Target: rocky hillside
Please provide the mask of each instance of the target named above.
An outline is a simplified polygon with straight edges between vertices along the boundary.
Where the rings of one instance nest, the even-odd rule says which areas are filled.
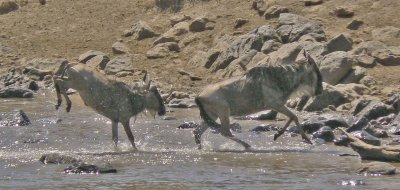
[[[196,93],[207,84],[241,74],[247,69],[260,64],[292,62],[301,48],[305,48],[318,60],[326,82],[331,85],[343,83],[361,83],[372,96],[385,96],[400,88],[400,29],[399,14],[396,9],[400,4],[398,0],[360,0],[356,1],[340,0],[288,0],[284,1],[272,0],[132,0],[84,0],[63,1],[51,0],[0,0],[0,71],[5,74],[11,68],[16,68],[16,72],[23,72],[36,81],[49,79],[42,72],[56,69],[63,62],[80,61],[98,68],[111,77],[131,83],[141,77],[144,70],[149,71],[152,77],[165,92],[171,87],[185,97]]]

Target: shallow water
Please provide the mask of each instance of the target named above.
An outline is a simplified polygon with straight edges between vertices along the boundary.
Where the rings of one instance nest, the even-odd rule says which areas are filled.
[[[54,111],[55,94],[46,92],[34,99],[0,99],[0,114],[9,113],[21,109],[25,111],[33,124],[26,126],[0,127],[0,189],[150,189],[337,189],[341,188],[364,189],[397,189],[400,184],[400,176],[367,176],[359,175],[355,172],[361,165],[360,159],[354,156],[342,157],[338,155],[344,153],[357,154],[350,149],[331,145],[307,145],[301,142],[300,137],[283,136],[275,142],[272,140],[274,132],[256,134],[247,131],[261,122],[255,121],[238,121],[242,126],[242,133],[234,134],[252,145],[254,151],[246,152],[237,144],[209,131],[204,134],[202,139],[204,150],[198,151],[190,129],[176,129],[177,126],[185,121],[200,121],[198,109],[173,109],[167,115],[176,116],[178,120],[167,121],[143,115],[138,116],[135,123],[131,119],[131,126],[140,152],[131,152],[129,142],[122,127],[119,128],[120,145],[118,150],[114,149],[111,139],[111,125],[108,120],[84,105],[75,94],[72,99],[73,103],[71,113],[66,113],[63,106],[59,111]],[[58,153],[75,157],[99,166],[110,165],[119,172],[115,174],[91,174],[81,175],[64,174],[63,169],[69,165],[42,164],[37,160],[45,153]],[[366,185],[356,186],[342,186],[342,181],[363,180]]]

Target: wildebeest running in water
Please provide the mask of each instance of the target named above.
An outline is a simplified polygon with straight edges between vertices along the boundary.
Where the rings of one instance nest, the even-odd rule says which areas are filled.
[[[289,119],[285,125],[274,136],[274,140],[281,136],[293,120],[296,124],[302,137],[306,142],[311,143],[310,139],[307,137],[299,123],[297,116],[284,105],[291,96],[298,94],[304,94],[310,96],[321,94],[323,89],[322,84],[322,77],[318,67],[313,58],[303,49],[299,54],[306,58],[293,64],[281,65],[268,65],[255,67],[249,70],[242,76],[232,78],[206,87],[195,99],[196,104],[198,105],[203,122],[193,131],[198,148],[201,149],[201,136],[208,127],[216,128],[222,135],[243,145],[246,149],[250,148],[250,145],[232,135],[229,128],[230,121],[229,116],[241,116],[250,114],[264,110],[271,109],[286,115]],[[215,121],[219,118],[220,124]]]
[[[118,122],[121,122],[133,148],[136,149],[134,138],[130,128],[130,118],[138,114],[146,109],[150,112],[154,113],[157,112],[160,116],[165,114],[165,106],[158,90],[155,86],[151,86],[149,77],[146,71],[145,75],[142,83],[132,88],[122,82],[108,79],[106,76],[98,72],[94,69],[88,67],[83,64],[67,64],[64,69],[61,76],[54,75],[54,83],[57,94],[57,100],[56,109],[58,109],[62,102],[61,93],[67,101],[66,111],[69,112],[71,108],[71,102],[67,94],[67,90],[71,88],[78,91],[82,99],[86,105],[92,108],[100,114],[108,118],[112,121],[112,138],[116,147],[118,142]],[[67,78],[63,75],[67,74]]]

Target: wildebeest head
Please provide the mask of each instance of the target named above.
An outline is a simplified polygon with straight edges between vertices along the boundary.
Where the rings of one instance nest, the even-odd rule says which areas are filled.
[[[146,109],[152,112],[158,112],[156,113],[160,116],[165,115],[166,111],[163,100],[156,86],[153,86],[152,87],[150,78],[147,72],[146,72],[144,77],[143,80],[146,93],[147,100],[146,103]]]
[[[323,91],[322,80],[322,76],[318,67],[318,66],[315,61],[311,56],[311,55],[304,50],[303,49],[303,54],[306,59],[307,68],[308,66],[310,71],[310,72],[308,76],[306,77],[311,81],[313,81],[313,85],[314,87],[313,92],[314,90],[313,95],[318,95],[322,93]],[[314,79],[311,79],[312,78]]]

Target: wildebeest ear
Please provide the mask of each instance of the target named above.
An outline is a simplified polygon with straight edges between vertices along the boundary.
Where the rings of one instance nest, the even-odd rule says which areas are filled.
[[[145,71],[145,74],[143,78],[144,85],[146,90],[149,90],[151,81],[150,78],[150,77],[147,71]]]

